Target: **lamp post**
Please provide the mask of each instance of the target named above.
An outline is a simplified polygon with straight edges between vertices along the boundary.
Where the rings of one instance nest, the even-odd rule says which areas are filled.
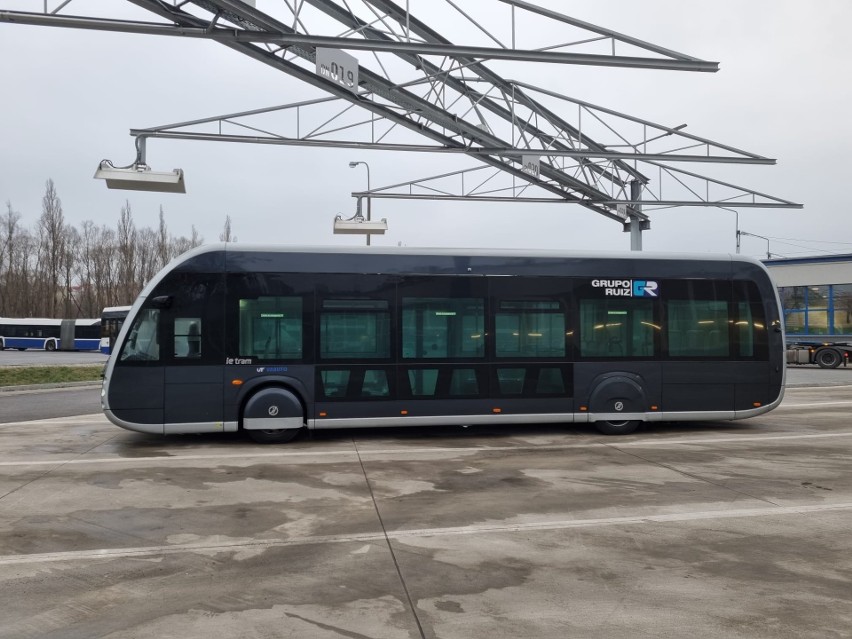
[[[367,172],[367,191],[371,191],[370,180],[370,169],[368,164],[363,161],[349,161],[349,168],[354,168],[359,165],[365,165]],[[368,222],[371,220],[371,199],[368,195],[367,200],[367,213],[366,218]],[[366,244],[368,247],[371,243],[371,238],[369,232],[366,236]]]

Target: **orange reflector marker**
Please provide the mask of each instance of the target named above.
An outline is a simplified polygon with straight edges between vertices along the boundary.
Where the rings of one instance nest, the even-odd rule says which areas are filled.
[[[502,413],[502,409],[500,408],[494,408],[493,407],[492,412],[496,414]]]
[[[755,407],[761,407],[762,405],[762,403],[760,402],[754,402],[753,405]]]
[[[402,415],[408,415],[408,411],[406,410],[401,410],[400,413]]]
[[[653,411],[655,411],[659,409],[658,406],[654,405],[653,405],[649,408]]]
[[[239,379],[235,379],[233,380],[232,380],[231,384],[235,386],[239,386],[243,384],[244,383],[243,380]]]
[[[322,410],[319,414],[319,417],[327,417],[327,412],[323,411]]]
[[[588,411],[588,407],[586,406],[580,406],[579,409],[581,411]]]

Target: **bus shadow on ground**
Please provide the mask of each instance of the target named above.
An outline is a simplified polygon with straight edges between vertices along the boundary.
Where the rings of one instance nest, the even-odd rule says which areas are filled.
[[[199,447],[217,449],[249,446],[260,449],[274,448],[305,449],[326,443],[355,442],[364,444],[393,443],[408,445],[481,446],[486,443],[504,446],[513,444],[520,446],[537,445],[531,439],[542,438],[541,446],[570,443],[580,438],[584,441],[595,440],[599,443],[616,445],[621,442],[692,435],[742,435],[759,433],[763,430],[760,424],[739,422],[709,422],[682,422],[644,423],[634,434],[625,436],[606,436],[597,431],[593,424],[516,424],[427,427],[389,427],[377,428],[305,430],[293,441],[282,444],[260,444],[252,441],[245,432],[168,435],[129,433],[113,444],[117,454],[123,457],[166,457],[178,455],[191,449],[197,451]]]

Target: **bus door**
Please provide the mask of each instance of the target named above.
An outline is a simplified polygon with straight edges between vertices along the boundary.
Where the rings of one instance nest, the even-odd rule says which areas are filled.
[[[164,433],[209,432],[213,430],[223,430],[223,320],[224,288],[221,276],[192,273],[175,273],[157,289],[170,293],[161,317],[162,357],[164,368]]]
[[[490,289],[493,324],[488,333],[493,334],[494,353],[491,365],[491,396],[504,414],[549,414],[566,415],[574,412],[574,384],[573,339],[575,328],[571,322],[571,280],[559,277],[518,277],[490,277]]]
[[[135,316],[123,341],[106,384],[108,409],[116,418],[135,425],[135,430],[140,430],[139,425],[150,425],[144,432],[163,433],[164,379],[164,365],[161,346],[162,338],[162,311],[157,300],[150,300]]]

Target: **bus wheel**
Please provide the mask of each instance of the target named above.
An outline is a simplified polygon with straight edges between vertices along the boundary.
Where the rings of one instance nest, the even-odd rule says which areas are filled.
[[[276,429],[274,430],[246,430],[252,440],[258,443],[264,444],[279,443],[286,443],[296,438],[302,429]]]
[[[633,433],[638,427],[641,421],[637,420],[627,420],[623,421],[596,421],[594,424],[598,431],[606,435],[625,435]]]
[[[815,360],[818,365],[823,368],[837,368],[841,362],[842,358],[838,350],[830,348],[826,348],[817,352]]]
[[[286,388],[277,386],[269,386],[261,389],[249,397],[242,410],[242,427],[255,442],[264,444],[289,442],[301,432],[305,424],[303,405],[298,397],[292,392]]]
[[[52,340],[50,340],[45,343],[45,350],[48,351],[55,351],[56,349],[56,342]]]

